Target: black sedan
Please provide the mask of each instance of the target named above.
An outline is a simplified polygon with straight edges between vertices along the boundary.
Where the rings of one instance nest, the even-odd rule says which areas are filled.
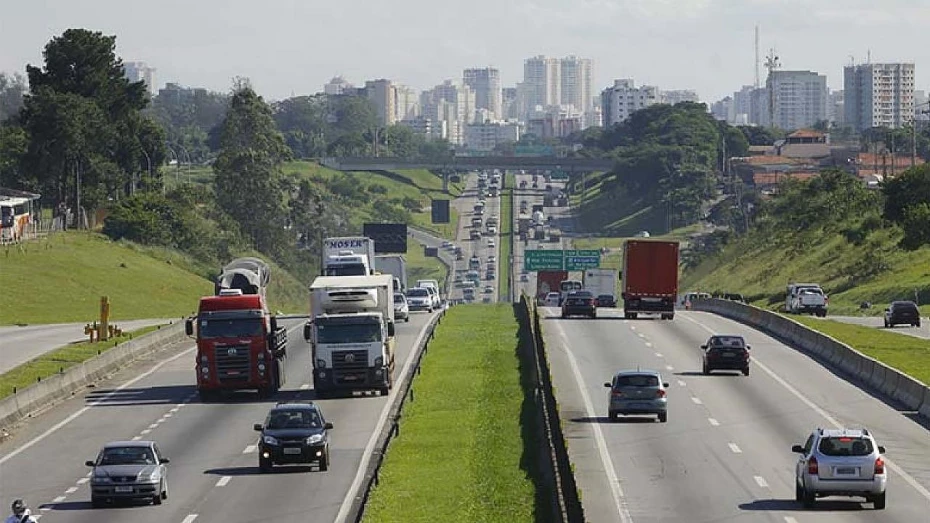
[[[325,421],[318,406],[313,403],[280,403],[269,411],[265,424],[255,424],[254,429],[262,433],[259,442],[259,468],[261,472],[270,472],[275,464],[317,463],[321,471],[327,471],[330,460],[328,430],[333,428],[332,424]]]
[[[746,376],[750,374],[751,348],[742,336],[734,335],[713,335],[702,347],[703,351],[702,360],[702,373],[707,375],[716,370],[735,370],[740,371]]]
[[[561,317],[566,318],[573,316],[587,316],[591,318],[596,318],[595,298],[591,292],[582,290],[580,291],[574,291],[570,292],[562,303],[561,308]]]
[[[616,307],[616,300],[614,296],[610,294],[602,294],[597,296],[596,301],[596,307]]]

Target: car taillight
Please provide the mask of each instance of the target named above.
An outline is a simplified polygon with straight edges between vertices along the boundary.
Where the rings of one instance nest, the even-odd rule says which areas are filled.
[[[743,354],[743,358],[744,360],[748,360],[750,359],[750,355],[749,351],[744,351]]]
[[[612,394],[613,397],[621,397],[623,396],[623,392],[621,391],[613,391]]]
[[[811,457],[808,461],[808,473],[812,475],[818,475],[819,471],[818,463],[816,457]]]
[[[660,398],[664,398],[666,395],[666,391],[662,389],[658,389],[660,390],[657,390],[657,397]]]
[[[880,457],[876,459],[874,467],[874,473],[877,474],[884,474],[885,472],[885,465],[883,459]]]

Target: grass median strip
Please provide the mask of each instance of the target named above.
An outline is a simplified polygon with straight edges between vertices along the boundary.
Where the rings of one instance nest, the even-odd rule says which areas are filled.
[[[107,341],[94,343],[86,342],[74,343],[52,351],[12,369],[0,376],[0,400],[13,394],[15,390],[22,390],[38,381],[67,370],[117,346],[117,345],[158,329],[158,326],[150,326],[130,332],[124,332],[121,336],[111,338]]]
[[[458,306],[449,310],[436,332],[422,363],[422,371],[413,382],[414,400],[405,403],[399,434],[391,443],[379,475],[379,485],[372,490],[363,520],[367,522],[436,522],[443,521],[520,522],[545,521],[545,495],[537,488],[535,411],[531,395],[527,401],[528,387],[520,375],[529,369],[521,366],[517,350],[526,333],[520,329],[510,304],[476,304]]]
[[[849,345],[863,354],[882,362],[926,384],[930,384],[930,340],[889,332],[872,327],[847,324],[829,320],[822,320],[801,316],[787,316],[794,320]]]

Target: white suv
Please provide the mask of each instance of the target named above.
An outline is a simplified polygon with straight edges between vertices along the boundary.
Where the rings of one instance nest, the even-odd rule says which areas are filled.
[[[796,466],[796,500],[806,508],[813,508],[816,498],[830,496],[864,497],[867,502],[873,503],[875,509],[884,509],[886,505],[886,491],[887,475],[884,461],[881,456],[886,450],[878,444],[867,429],[818,429],[812,432],[804,445],[794,445],[791,451],[800,454]]]

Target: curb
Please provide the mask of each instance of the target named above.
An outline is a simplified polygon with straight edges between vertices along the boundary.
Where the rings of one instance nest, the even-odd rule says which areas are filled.
[[[887,398],[899,403],[911,411],[918,412],[921,417],[930,420],[930,387],[914,378],[879,361],[865,355],[848,345],[784,316],[747,304],[713,298],[695,301],[692,306],[693,310],[711,312],[743,323],[786,341],[818,357],[823,365],[844,375],[850,380],[867,385]]]
[[[0,401],[0,428],[7,428],[45,408],[70,397],[88,385],[104,378],[113,371],[141,357],[171,345],[185,338],[183,321],[177,321],[137,338],[122,343],[60,373],[49,377],[9,396]]]

